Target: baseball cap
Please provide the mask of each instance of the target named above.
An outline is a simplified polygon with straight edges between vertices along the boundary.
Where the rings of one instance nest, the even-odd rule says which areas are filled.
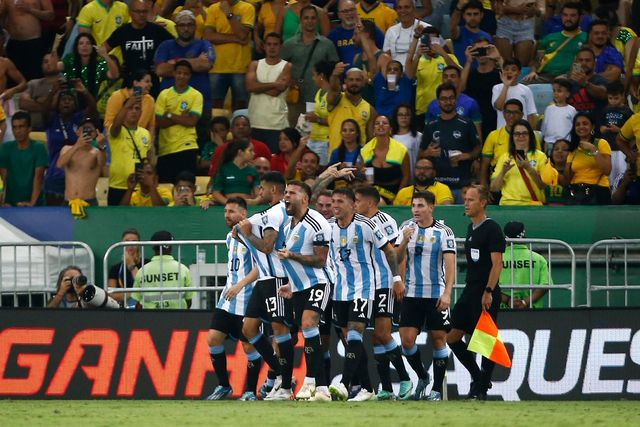
[[[172,234],[168,231],[162,230],[163,231],[158,231],[153,234],[151,238],[152,241],[169,241],[174,240],[174,238]],[[163,250],[167,250],[171,248],[171,246],[169,245],[162,245]],[[156,248],[160,248],[158,247],[153,247]]]
[[[511,221],[505,225],[504,230],[506,237],[511,238],[525,238],[525,225],[521,222],[515,221]]]
[[[182,21],[187,20],[193,22],[197,21],[196,20],[195,15],[189,10],[181,10],[176,16],[175,20],[174,20],[176,24],[181,22]]]
[[[86,124],[91,124],[96,128],[98,128],[98,124],[95,118],[88,116],[84,118],[83,118],[79,126],[80,127],[81,127]]]

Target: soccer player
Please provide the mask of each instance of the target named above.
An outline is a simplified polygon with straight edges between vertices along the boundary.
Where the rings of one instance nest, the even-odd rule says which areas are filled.
[[[335,324],[341,327],[346,340],[345,358],[341,383],[329,386],[332,396],[339,400],[347,400],[348,390],[356,372],[362,386],[360,392],[349,401],[362,401],[371,400],[375,397],[370,381],[367,369],[367,357],[363,344],[363,333],[371,317],[375,292],[375,285],[380,279],[378,270],[374,264],[375,248],[383,250],[392,273],[394,283],[402,280],[397,274],[397,265],[395,252],[387,239],[374,222],[355,212],[355,195],[352,190],[345,188],[334,190],[332,197],[335,220],[331,222],[332,231],[330,250],[330,258],[336,274],[336,279],[333,294],[333,316]]]
[[[416,344],[416,339],[423,327],[427,328],[433,348],[434,384],[427,400],[433,401],[442,400],[442,389],[449,353],[446,343],[447,333],[451,326],[449,311],[451,293],[455,279],[456,257],[456,246],[455,237],[451,229],[433,217],[436,200],[433,193],[427,191],[415,193],[412,200],[412,209],[413,219],[402,224],[396,245],[400,270],[405,272],[406,295],[401,308],[400,334],[404,354],[419,379],[414,396],[414,400],[421,400],[429,382],[429,376],[422,362],[420,352]]]
[[[477,365],[474,354],[467,349],[467,344],[463,340],[465,333],[472,334],[483,309],[496,321],[501,299],[500,288],[498,284],[503,265],[503,255],[506,245],[505,239],[500,226],[486,215],[485,211],[489,196],[487,188],[479,185],[471,185],[464,195],[465,214],[473,221],[468,228],[465,243],[465,252],[467,263],[466,285],[452,312],[452,329],[447,336],[447,343],[458,359],[471,374],[472,381],[468,398],[474,400],[486,400],[488,390],[491,386],[491,377],[495,363],[483,356],[480,369]]]
[[[289,218],[282,200],[285,187],[284,177],[280,173],[272,172],[265,175],[261,182],[263,203],[268,203],[270,208],[238,223],[234,228],[234,238],[239,238],[247,245],[258,268],[259,278],[254,287],[245,315],[242,333],[256,349],[274,372],[281,377],[281,383],[273,387],[266,400],[288,400],[292,398],[291,383],[293,367],[293,342],[287,322],[291,320],[291,303],[278,294],[278,289],[289,282],[277,251],[283,248],[285,239],[284,227]],[[270,322],[279,351],[279,357],[276,357],[270,342],[259,330],[263,320]]]
[[[239,400],[253,401],[258,399],[255,393],[259,374],[261,367],[261,356],[246,339],[242,334],[243,319],[252,291],[254,283],[258,276],[258,269],[254,266],[250,252],[244,244],[233,238],[231,231],[227,234],[226,241],[228,252],[228,268],[226,284],[222,294],[213,314],[208,335],[208,342],[212,364],[217,375],[219,384],[206,400],[222,400],[229,396],[233,393],[229,380],[224,342],[227,337],[241,340],[243,348],[248,358],[247,378],[245,384],[245,391]],[[247,218],[247,205],[245,199],[233,197],[227,200],[224,209],[224,217],[227,225],[231,230],[237,223]]]
[[[400,379],[399,400],[406,400],[411,398],[413,385],[405,368],[401,350],[391,335],[395,304],[396,300],[401,301],[404,294],[404,288],[402,280],[392,283],[392,274],[384,252],[376,248],[375,253],[375,260],[380,276],[376,283],[375,299],[373,308],[374,320],[373,350],[382,387],[377,396],[377,400],[395,400],[390,377],[389,362],[393,363]],[[355,189],[356,206],[356,212],[374,221],[393,247],[398,236],[398,229],[396,221],[389,215],[378,210],[380,195],[374,187],[366,186]]]
[[[296,324],[301,327],[305,342],[304,348],[307,365],[307,374],[303,385],[295,397],[300,400],[331,401],[331,396],[327,387],[327,381],[323,365],[323,356],[319,326],[321,316],[325,310],[331,295],[329,274],[326,268],[331,228],[327,220],[318,212],[308,207],[311,196],[311,189],[306,183],[294,180],[289,182],[285,190],[284,201],[287,212],[291,218],[285,228],[286,241],[285,247],[277,252],[290,279],[289,284],[280,288],[280,293],[292,299]]]

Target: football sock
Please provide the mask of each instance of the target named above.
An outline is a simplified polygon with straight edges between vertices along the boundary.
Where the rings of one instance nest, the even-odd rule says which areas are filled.
[[[224,346],[210,346],[210,357],[220,385],[225,387],[229,387],[229,381],[228,377],[226,356]]]
[[[307,359],[307,376],[311,377],[315,377],[316,382],[316,386],[326,386],[327,382],[323,366],[323,353],[321,349],[321,341],[318,327],[303,330],[303,335],[305,339],[305,352]]]
[[[409,364],[416,374],[420,379],[426,379],[428,376],[427,372],[423,364],[420,351],[417,345],[413,344],[415,345],[409,349],[403,348],[402,351],[406,358]]]
[[[245,391],[256,393],[258,379],[260,371],[262,364],[262,359],[260,355],[257,351],[247,354],[248,363],[247,361],[247,375],[245,385]]]
[[[433,390],[442,393],[444,377],[446,372],[447,365],[449,354],[449,349],[446,347],[439,349],[434,349],[433,354],[433,363],[434,377]]]
[[[467,348],[467,344],[462,339],[454,343],[450,343],[449,346],[455,355],[458,359],[469,372],[474,382],[480,380],[480,370],[475,360],[474,353],[470,352]]]
[[[407,381],[410,379],[403,361],[400,347],[397,345],[396,341],[392,339],[390,342],[384,345],[385,350],[388,358],[394,366],[399,377],[400,381]]]
[[[364,349],[362,339],[363,339],[362,334],[355,330],[349,330],[347,337],[347,344],[345,353],[345,357],[342,380],[341,380],[348,390],[354,374],[358,368],[359,362]]]
[[[285,334],[283,335],[275,336],[275,340],[278,346],[280,355],[279,360],[282,377],[282,388],[287,389],[291,389],[291,384],[293,369],[293,363],[294,349],[291,334]]]
[[[275,375],[280,375],[281,369],[280,364],[271,344],[269,340],[261,333],[249,340],[250,343],[252,344],[272,370],[274,371]]]
[[[387,354],[383,345],[375,345],[373,349],[374,351],[374,358],[376,361],[376,366],[377,370],[380,380],[382,390],[393,392],[390,375],[389,360]]]

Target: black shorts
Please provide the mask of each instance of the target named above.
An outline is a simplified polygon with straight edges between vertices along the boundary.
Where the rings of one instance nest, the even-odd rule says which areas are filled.
[[[333,301],[333,320],[336,325],[343,328],[346,327],[349,322],[357,322],[366,324],[367,326],[371,318],[373,306],[373,300],[361,299],[357,299],[349,301]]]
[[[471,334],[473,333],[482,312],[482,297],[484,290],[484,286],[475,286],[471,288],[467,286],[458,300],[452,310],[452,328],[459,329]],[[497,321],[497,316],[501,301],[501,291],[499,286],[495,286],[492,295],[492,304],[488,312],[494,321]]]
[[[448,332],[451,328],[451,318],[449,309],[442,311],[437,311],[436,306],[438,299],[432,298],[423,298],[405,297],[402,302],[402,306],[400,320],[400,327],[412,327],[416,328],[420,331],[427,330],[438,331],[442,330]]]
[[[246,341],[246,338],[242,335],[243,321],[243,316],[235,315],[221,309],[216,308],[213,313],[210,325],[210,329],[216,330],[222,332],[236,340]]]
[[[255,283],[246,312],[244,317],[261,319],[266,322],[274,322],[289,324],[293,324],[293,309],[292,300],[283,298],[278,295],[278,289],[282,286],[288,284],[288,278],[269,278],[271,279],[260,280]]]
[[[375,291],[375,295],[373,313],[374,318],[382,317],[386,317],[395,318],[399,312],[400,304],[395,299],[392,287],[385,289],[378,289]]]
[[[329,284],[319,284],[317,285],[299,292],[294,293],[292,299],[294,314],[295,324],[301,326],[302,317],[305,310],[310,310],[315,311],[321,314],[325,312],[329,301],[331,297],[331,288]]]

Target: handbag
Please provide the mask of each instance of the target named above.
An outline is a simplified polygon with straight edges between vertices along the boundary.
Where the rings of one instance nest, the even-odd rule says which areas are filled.
[[[300,92],[302,85],[304,82],[304,76],[309,65],[313,54],[319,41],[316,37],[313,43],[312,47],[308,55],[299,78],[291,82],[286,98],[286,102],[292,104],[296,104],[300,102]]]

